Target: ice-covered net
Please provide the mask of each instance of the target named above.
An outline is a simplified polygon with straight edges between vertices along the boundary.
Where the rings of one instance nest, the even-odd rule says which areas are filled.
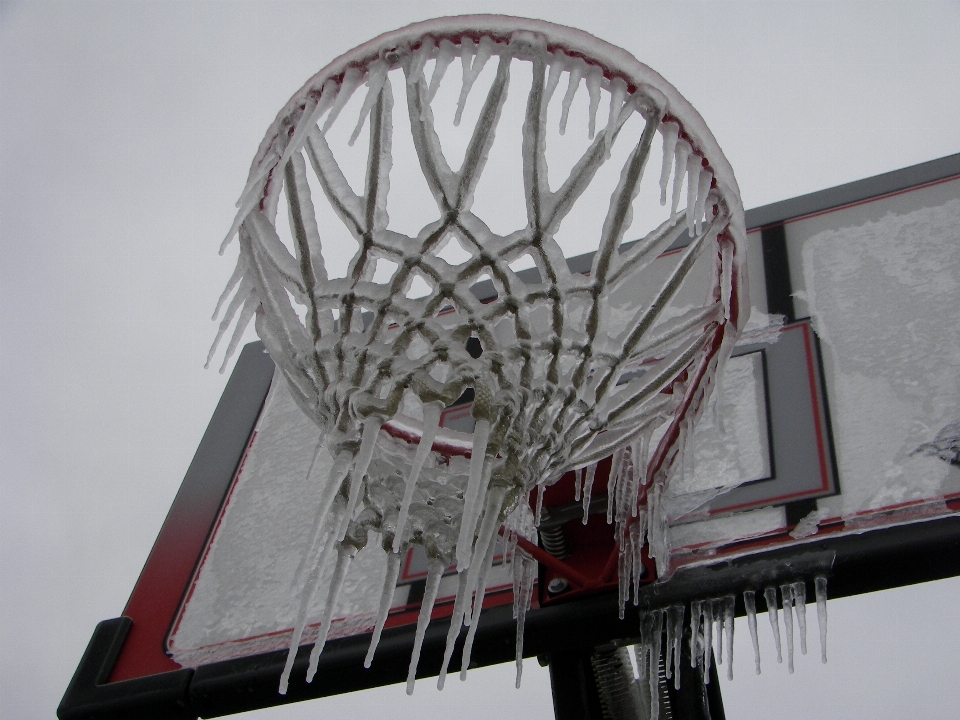
[[[376,534],[390,558],[370,660],[390,604],[402,553],[413,543],[424,546],[431,565],[410,672],[411,689],[422,639],[443,570],[456,563],[460,581],[443,674],[462,624],[475,629],[497,533],[534,537],[530,493],[614,453],[608,514],[621,547],[621,596],[633,578],[645,537],[656,558],[666,561],[664,526],[656,502],[747,314],[743,214],[734,175],[702,119],[671,85],[625,52],[578,31],[537,21],[491,15],[431,20],[382,36],[341,57],[309,81],[282,110],[261,144],[225,245],[238,233],[240,260],[220,303],[229,299],[217,340],[234,324],[228,358],[251,319],[299,405],[320,429],[317,451],[335,459],[330,477],[307,477],[324,488],[315,534],[301,564],[303,600],[281,689],[285,687],[323,566],[337,563],[307,678],[311,680],[349,560]],[[510,185],[504,157],[515,160],[523,216],[515,228],[502,229],[508,210],[487,203],[485,215],[474,206],[483,177],[488,198]],[[586,138],[572,160],[550,157],[550,144],[565,132],[578,95],[586,102]],[[472,390],[474,430],[466,434],[440,427],[441,411]],[[593,261],[586,273],[569,267],[561,242],[568,224],[575,236],[592,237]],[[534,563],[516,554],[516,612],[521,623],[532,590]],[[390,216],[409,216],[410,188],[419,183],[430,191],[417,223],[400,230]],[[637,196],[649,184],[664,210],[654,223]],[[337,274],[335,226],[356,251]],[[665,272],[648,272],[667,249],[680,246]],[[596,227],[571,219],[578,209],[597,210]],[[643,183],[650,156],[657,156],[659,181]],[[496,153],[500,136],[514,139],[505,156]],[[350,159],[362,139],[359,177]],[[458,57],[462,71],[459,83],[449,69]],[[336,518],[328,537],[321,531],[329,515]],[[511,116],[509,100],[519,96],[519,110]],[[583,493],[589,498],[592,475],[587,471]],[[468,665],[470,634],[461,667]],[[449,158],[463,154],[457,170]]]

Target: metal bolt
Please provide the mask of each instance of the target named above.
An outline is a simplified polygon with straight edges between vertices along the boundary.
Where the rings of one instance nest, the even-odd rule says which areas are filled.
[[[557,595],[566,591],[569,587],[569,583],[565,578],[559,577],[555,577],[548,584],[547,588],[549,595]]]

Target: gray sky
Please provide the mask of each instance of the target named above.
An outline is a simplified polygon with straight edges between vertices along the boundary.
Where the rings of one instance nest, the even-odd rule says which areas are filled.
[[[384,31],[436,15],[500,11],[572,24],[626,49],[668,78],[703,115],[735,169],[747,209],[958,152],[960,3],[724,2],[652,5],[638,2],[449,2],[438,3],[158,2],[0,3],[0,328],[0,715],[27,719],[51,717],[97,621],[119,615],[223,388],[225,377],[201,368],[216,326],[208,318],[234,262],[216,255],[258,143],[277,112],[304,81],[335,56]],[[781,718],[929,715],[947,717],[957,712],[947,689],[960,663],[960,618],[952,611],[960,581],[953,580],[830,603],[831,663],[822,668],[813,654],[798,661],[795,675],[773,666],[757,680],[750,672],[747,644],[737,643],[738,677],[723,687],[730,719],[765,709]],[[397,687],[261,713],[258,717],[340,716],[350,708],[374,717],[413,718],[453,710],[461,717],[552,717],[546,673],[528,661],[519,701],[508,669],[479,672],[439,694],[425,682],[411,700]]]

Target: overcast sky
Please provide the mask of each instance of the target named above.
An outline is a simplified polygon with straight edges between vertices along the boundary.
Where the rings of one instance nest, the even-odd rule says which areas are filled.
[[[226,377],[201,368],[215,328],[209,316],[234,262],[216,255],[258,143],[279,109],[306,79],[340,53],[384,31],[430,17],[469,12],[508,12],[577,26],[626,49],[666,77],[703,114],[735,170],[747,209],[960,151],[960,3],[728,2],[651,4],[636,2],[352,2],[3,2],[0,7],[0,446],[0,713],[5,718],[51,718],[97,622],[120,614],[223,388]],[[956,716],[956,668],[960,666],[960,582],[953,580],[830,603],[831,661],[823,668],[813,654],[799,661],[794,676],[775,666],[755,680],[746,645],[738,642],[739,677],[723,687],[730,720],[762,712],[788,718]],[[425,682],[410,700],[396,687],[260,713],[262,718],[337,717],[354,710],[366,717],[428,717],[450,709],[463,718],[552,717],[546,673],[528,661],[521,695],[514,694],[510,669],[479,672],[439,694]]]

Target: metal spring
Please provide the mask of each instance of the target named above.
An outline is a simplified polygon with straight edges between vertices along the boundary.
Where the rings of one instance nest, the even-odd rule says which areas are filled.
[[[544,549],[553,556],[559,559],[569,558],[571,554],[569,550],[566,538],[563,532],[562,526],[542,527],[541,525],[539,532],[541,543]]]
[[[600,697],[602,713],[605,720],[623,720],[649,717],[649,701],[645,702],[639,685],[635,679],[627,648],[621,647],[596,648],[591,656],[590,660]]]

